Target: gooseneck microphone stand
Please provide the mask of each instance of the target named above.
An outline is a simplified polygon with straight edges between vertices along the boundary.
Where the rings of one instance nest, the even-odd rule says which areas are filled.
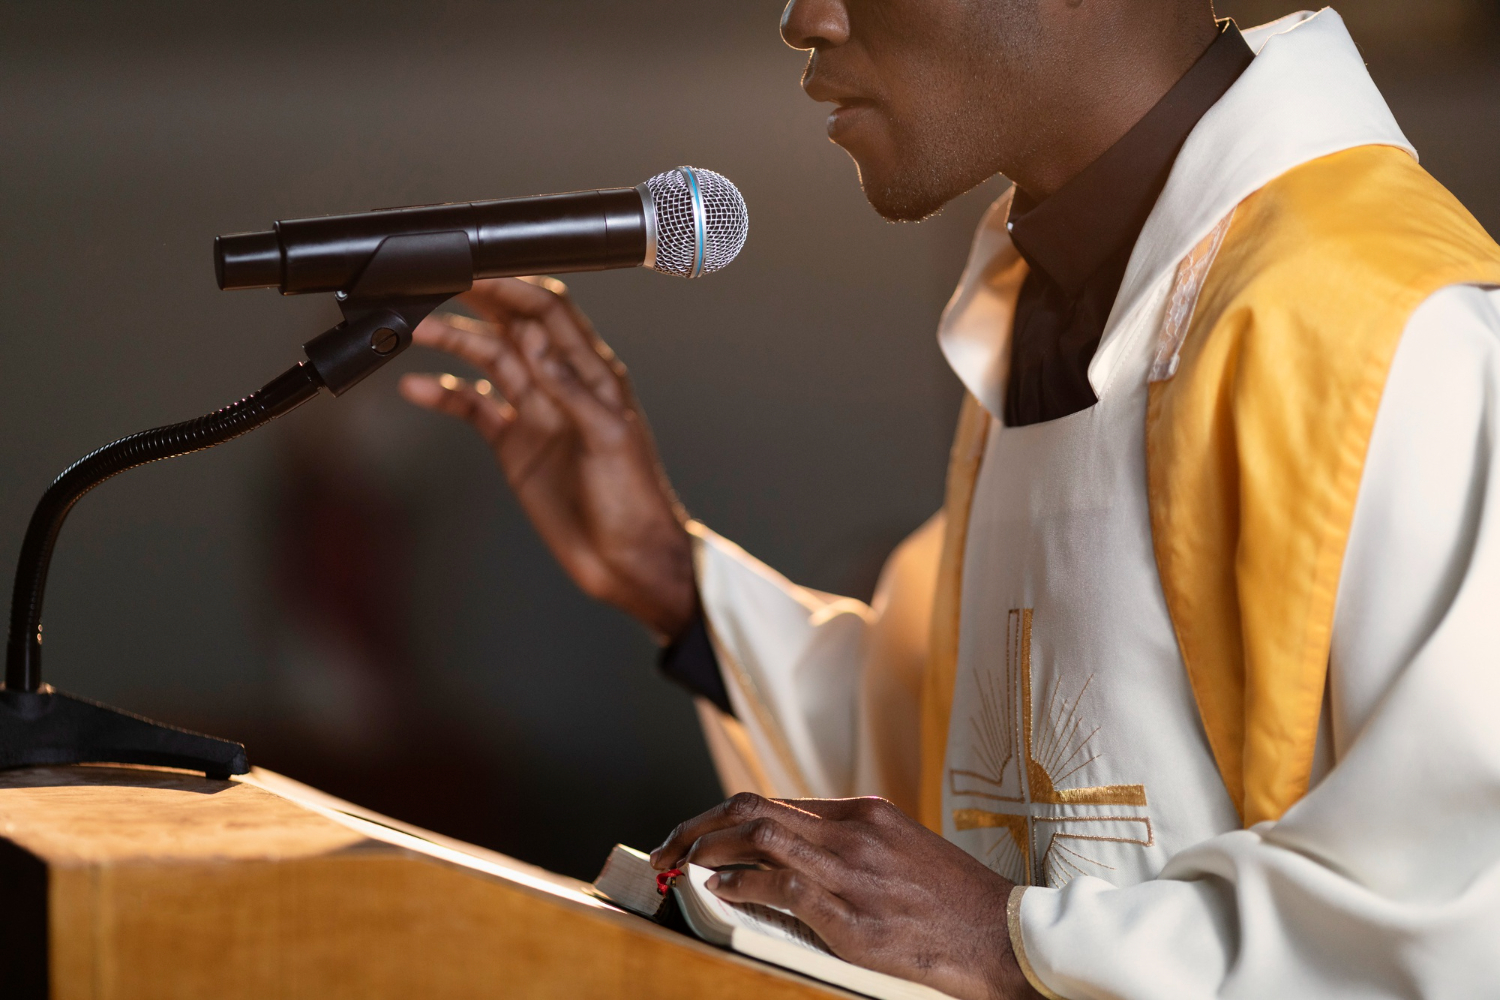
[[[315,370],[305,364],[298,364],[256,393],[202,418],[137,433],[105,446],[73,464],[53,482],[35,508],[22,545],[13,592],[4,690],[0,690],[0,768],[104,761],[172,766],[200,770],[220,778],[249,769],[242,745],[167,727],[58,692],[41,683],[41,612],[50,561],[63,523],[78,500],[100,483],[132,468],[218,445],[257,428],[313,397],[320,387]]]
[[[449,297],[472,286],[473,266],[468,244],[461,232],[394,237],[383,242],[352,287],[335,295],[345,320],[303,346],[308,357],[244,399],[203,417],[134,434],[94,451],[68,468],[48,488],[35,509],[23,541],[14,584],[4,687],[0,689],[0,769],[84,763],[130,763],[198,770],[218,780],[250,769],[243,745],[161,724],[52,689],[41,681],[42,607],[50,562],[62,525],[75,504],[94,487],[131,468],[213,447],[250,432],[306,402],[325,388],[337,397],[407,348],[416,325]]]

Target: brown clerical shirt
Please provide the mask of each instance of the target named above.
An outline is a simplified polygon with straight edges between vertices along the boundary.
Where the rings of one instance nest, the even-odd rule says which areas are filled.
[[[1168,177],[1179,150],[1202,116],[1219,100],[1253,59],[1253,54],[1232,21],[1225,20],[1219,36],[1173,88],[1112,147],[1050,197],[1039,203],[1017,187],[1007,225],[1012,241],[1030,268],[1017,301],[1003,418],[1006,426],[1022,426],[1059,418],[1088,408],[1097,401],[1087,374],[1120,287],[1133,247]]]

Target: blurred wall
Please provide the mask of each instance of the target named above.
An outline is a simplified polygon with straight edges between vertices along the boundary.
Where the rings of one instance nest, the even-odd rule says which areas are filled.
[[[743,187],[753,219],[746,253],[726,272],[692,284],[638,271],[575,276],[569,284],[631,369],[672,477],[692,513],[803,583],[867,597],[884,551],[937,508],[957,392],[931,336],[980,211],[1002,188],[996,179],[923,225],[885,225],[865,205],[846,156],[823,139],[823,112],[796,87],[803,58],[778,42],[776,0],[716,4],[572,2],[35,4],[0,2],[0,293],[6,322],[0,396],[0,567],[12,567],[27,515],[48,481],[73,459],[118,435],[208,411],[252,390],[300,357],[299,345],[338,319],[329,300],[215,290],[211,237],[288,218],[385,206],[627,184],[684,161],[721,170]],[[451,367],[415,350],[341,400],[321,398],[257,436],[113,480],[79,505],[61,539],[47,607],[46,678],[62,688],[248,742],[251,759],[393,814],[575,874],[590,875],[614,840],[647,846],[719,794],[685,695],[655,676],[653,645],[631,621],[579,598],[535,539],[481,445],[465,428],[408,408],[393,393],[398,372]],[[1500,137],[1500,74],[1480,28],[1383,34],[1374,70],[1429,165],[1496,231],[1500,214],[1492,173]]]

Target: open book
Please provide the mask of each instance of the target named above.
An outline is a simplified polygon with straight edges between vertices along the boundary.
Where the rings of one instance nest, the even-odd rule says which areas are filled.
[[[836,957],[809,927],[791,914],[767,906],[731,903],[718,898],[704,885],[714,871],[690,864],[683,875],[673,880],[672,894],[687,928],[700,939],[879,1000],[952,1000],[946,994],[927,986],[854,965]],[[667,898],[658,890],[657,875],[647,855],[623,845],[616,845],[592,888],[600,897],[630,911],[660,922],[668,917]]]

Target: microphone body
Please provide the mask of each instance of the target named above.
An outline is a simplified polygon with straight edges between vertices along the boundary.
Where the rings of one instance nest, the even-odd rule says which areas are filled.
[[[667,274],[693,279],[720,270],[738,255],[748,236],[748,215],[743,197],[732,181],[713,171],[683,166],[656,175],[638,186],[500,200],[424,206],[279,222],[270,231],[219,236],[215,240],[215,270],[220,289],[278,288],[285,294],[338,292],[347,297],[450,295],[469,287],[474,279],[643,266]]]
[[[215,239],[216,275],[220,289],[277,288],[284,294],[346,291],[354,287],[383,244],[393,238],[462,233],[468,245],[473,279],[652,265],[656,252],[654,206],[644,184],[639,188],[619,188],[488,201],[425,206],[277,222],[271,231],[220,236]]]

